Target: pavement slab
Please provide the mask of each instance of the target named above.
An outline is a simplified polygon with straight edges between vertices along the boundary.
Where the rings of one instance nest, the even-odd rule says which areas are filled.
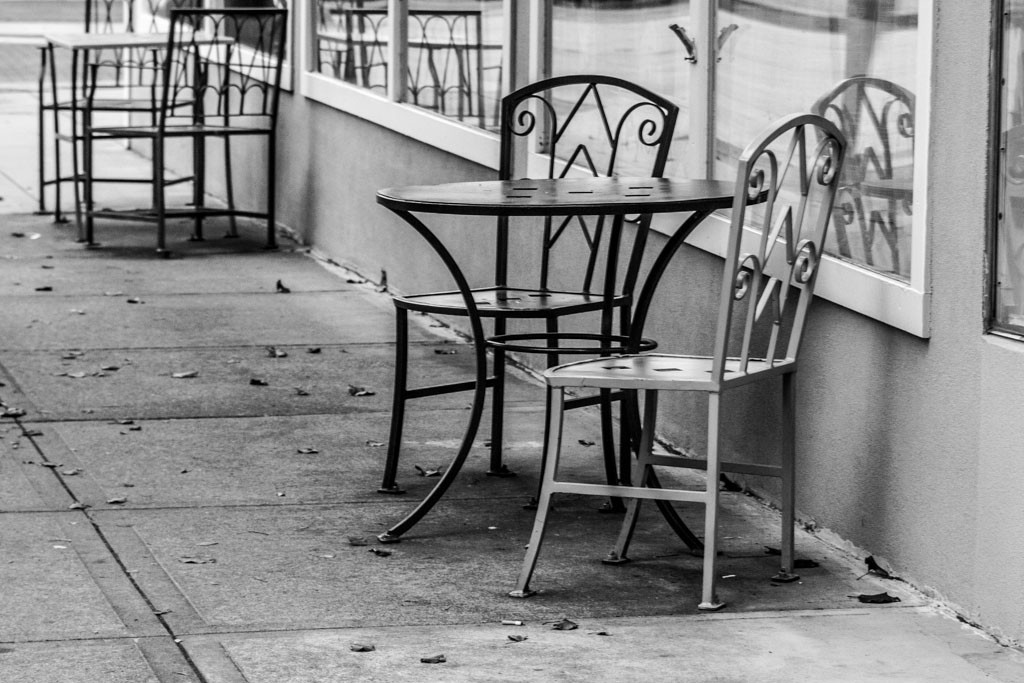
[[[519,627],[490,623],[432,627],[354,628],[350,630],[220,636],[219,642],[250,683],[301,683],[317,680],[384,682],[401,681],[508,681],[562,681],[588,683],[607,681],[787,683],[793,681],[868,683],[956,681],[966,683],[989,681],[1008,672],[1020,672],[1021,657],[977,636],[953,620],[926,609],[905,610],[853,610],[776,614],[712,615],[683,619],[675,617],[581,618],[575,631],[553,630],[550,624],[531,621]],[[444,653],[445,663],[425,664],[420,659]],[[374,644],[373,652],[353,652],[353,644]],[[191,652],[204,638],[184,638],[185,645]],[[510,636],[526,637],[514,643]]]
[[[609,567],[599,561],[614,540],[621,517],[597,513],[593,500],[570,497],[559,503],[551,527],[548,555],[542,555],[534,586],[544,592],[528,601],[507,597],[514,583],[534,514],[513,501],[488,496],[440,505],[398,544],[379,545],[373,536],[396,518],[396,504],[389,502],[312,506],[250,506],[205,508],[90,511],[97,524],[119,530],[110,536],[111,545],[153,603],[171,610],[164,618],[176,634],[420,624],[424,626],[520,619],[526,620],[682,614],[695,615],[700,588],[700,561],[677,542],[655,512],[645,514],[633,543],[633,564]],[[797,583],[779,586],[769,582],[778,562],[762,548],[778,536],[768,523],[752,530],[746,515],[754,506],[735,494],[727,497],[724,535],[728,537],[720,563],[722,595],[734,611],[858,608],[854,593],[889,591],[913,605],[913,596],[898,584],[867,577],[858,581],[851,567],[826,560],[823,547],[812,538],[800,537],[800,552],[822,561]]]
[[[205,346],[186,348],[116,348],[67,351],[0,351],[0,363],[11,380],[9,387],[0,388],[0,397],[9,405],[27,410],[26,421],[138,419],[391,412],[394,349],[390,345],[355,343],[346,345],[270,343],[251,346]],[[453,379],[472,379],[473,360],[467,346],[455,347],[443,344],[413,345],[410,354],[410,386],[427,384],[441,375]],[[410,410],[469,407],[472,394],[464,392],[410,402]],[[540,388],[520,382],[510,383],[507,394],[509,402],[528,401],[541,406],[544,394]],[[434,435],[457,439],[464,429],[457,431],[433,430]],[[272,357],[267,347],[288,353],[286,357]],[[436,350],[459,350],[458,354],[437,354]],[[174,376],[195,373],[187,378]]]
[[[132,639],[116,639],[72,640],[60,642],[40,642],[0,645],[0,670],[16,671],[18,683],[148,683],[163,683],[167,680],[177,680],[183,683],[197,681],[184,658],[180,656],[176,668],[182,673],[174,679],[159,676],[153,670],[144,651],[150,643]]]
[[[395,507],[408,507],[424,496],[437,480],[420,475],[417,465],[425,470],[445,470],[454,452],[449,439],[405,440],[399,476],[407,495],[382,497],[377,491],[384,468],[390,416],[385,412],[363,414],[274,416],[230,419],[206,418],[183,420],[94,421],[55,423],[26,423],[26,428],[39,433],[33,439],[50,463],[57,465],[44,473],[60,479],[77,500],[99,507],[110,498],[127,497],[129,507],[161,507],[394,501]],[[542,406],[516,410],[509,420],[504,462],[521,476],[501,479],[485,476],[490,452],[481,442],[447,496],[460,498],[499,494],[525,503],[536,491],[541,445],[535,436],[543,420]],[[465,410],[451,417],[440,411],[410,411],[406,433],[429,434],[438,423],[465,418]],[[597,420],[588,427],[582,422],[567,432],[582,438],[593,438]],[[20,467],[34,471],[42,468],[34,464]],[[18,468],[7,464],[16,475]]]

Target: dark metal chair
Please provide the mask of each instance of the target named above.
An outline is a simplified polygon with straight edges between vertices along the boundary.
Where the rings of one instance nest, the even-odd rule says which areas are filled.
[[[228,236],[237,236],[235,217],[263,218],[267,224],[266,247],[275,248],[276,134],[280,85],[284,56],[287,9],[229,9],[225,10],[171,9],[170,33],[160,67],[159,87],[153,89],[155,121],[137,125],[95,126],[86,114],[85,139],[85,241],[93,243],[95,218],[142,220],[157,223],[157,252],[166,255],[166,222],[173,218],[192,218],[194,239],[203,239],[203,220],[219,215],[231,218]],[[95,141],[112,139],[145,140],[152,142],[152,207],[128,210],[96,209],[93,204],[94,148]],[[240,209],[236,206],[233,190],[230,140],[237,138],[263,138],[267,146],[265,208]],[[190,206],[173,208],[166,206],[164,191],[170,181],[164,166],[166,142],[175,138],[192,142],[193,197]],[[226,206],[208,205],[206,195],[206,139],[221,138],[225,143],[225,168]]]
[[[707,330],[715,329],[711,355],[634,354],[569,363],[545,371],[550,400],[547,455],[534,527],[513,598],[531,596],[530,581],[542,542],[552,496],[556,493],[625,497],[631,500],[618,540],[607,561],[614,564],[625,562],[641,499],[698,503],[705,507],[702,599],[698,609],[715,611],[723,606],[716,593],[716,567],[720,471],[780,477],[782,481],[782,535],[781,570],[773,581],[794,581],[795,376],[799,351],[838,185],[846,143],[843,135],[833,123],[813,114],[796,114],[776,122],[745,149],[740,158],[721,287],[718,321],[709,321]],[[559,480],[566,389],[575,387],[643,392],[643,424],[632,486],[581,483]],[[721,429],[726,420],[726,392],[758,382],[781,380],[781,465],[723,462]],[[653,452],[659,391],[700,392],[708,396],[707,453],[705,460]],[[655,466],[706,470],[705,490],[659,487],[650,477]],[[744,236],[751,224],[760,230],[760,237]],[[764,443],[749,444],[760,452]]]
[[[561,354],[603,356],[635,349],[629,346],[631,304],[649,228],[650,216],[636,216],[628,230],[623,220],[602,216],[577,216],[545,219],[538,253],[539,270],[523,273],[510,267],[510,256],[534,247],[513,241],[536,232],[511,230],[508,217],[497,220],[493,278],[490,285],[473,290],[480,315],[493,321],[493,336],[487,340],[493,355],[493,374],[487,379],[492,396],[490,475],[510,475],[502,460],[506,353],[545,354],[548,366],[558,364]],[[660,177],[664,170],[679,108],[672,102],[635,84],[607,76],[579,75],[547,79],[503,97],[500,128],[501,142],[499,179],[558,177],[581,173],[597,176],[625,175]],[[465,304],[458,291],[395,296],[397,334],[394,401],[386,466],[380,492],[403,493],[396,480],[401,449],[406,406],[408,400],[475,389],[474,381],[415,388],[408,388],[408,312],[466,316]],[[597,396],[577,398],[571,406],[601,405],[602,436],[608,479],[618,481],[611,405],[622,396],[603,391]],[[561,332],[560,319],[589,313],[593,316],[585,332]],[[543,323],[543,331],[509,334],[509,321]],[[530,145],[541,170],[531,175],[523,163],[527,156],[516,151]],[[622,462],[629,462],[629,443],[620,445]],[[642,340],[642,349],[655,348],[651,340]],[[627,156],[633,165],[623,171]]]
[[[911,215],[913,195],[913,162],[915,97],[910,91],[888,80],[865,76],[854,76],[841,82],[814,103],[812,111],[833,121],[847,137],[849,147],[838,197],[833,227],[838,255],[849,258],[854,257],[870,267],[904,277],[909,273],[909,254],[900,248],[907,245],[906,229]],[[857,237],[846,233],[852,226],[859,235],[859,244],[850,242]],[[881,252],[876,252],[876,241],[880,235],[884,245]]]

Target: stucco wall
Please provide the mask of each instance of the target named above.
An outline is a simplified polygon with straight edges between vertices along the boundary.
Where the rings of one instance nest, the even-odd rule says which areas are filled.
[[[924,341],[822,300],[816,301],[798,384],[799,509],[803,515],[889,562],[898,573],[960,605],[967,616],[1010,639],[1024,640],[1024,508],[1019,501],[1024,478],[1024,401],[1024,344],[994,340],[983,335],[989,164],[990,55],[992,14],[990,3],[937,0],[928,200],[932,286],[932,337]],[[295,96],[282,107],[280,220],[326,254],[375,280],[386,269],[390,286],[406,291],[449,286],[438,265],[410,229],[373,202],[377,188],[393,185],[491,177],[494,173],[372,124]],[[689,321],[714,315],[714,294],[705,283],[717,282],[720,264],[715,257],[686,248],[670,271],[648,331],[669,347],[707,343],[710,334]],[[765,458],[774,453],[778,435],[766,418],[775,415],[774,392],[757,391],[732,400],[739,414],[726,436],[727,452],[753,442]],[[457,256],[482,276],[491,264],[484,230],[473,240],[469,220],[449,223]],[[667,402],[663,429],[678,445],[702,450],[703,432],[684,419],[685,410],[702,408],[677,399]],[[771,482],[751,482],[771,493]]]

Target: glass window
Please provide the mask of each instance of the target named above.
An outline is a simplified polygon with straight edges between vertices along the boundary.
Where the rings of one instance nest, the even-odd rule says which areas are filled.
[[[409,5],[407,23],[405,101],[481,128],[496,128],[502,78],[502,0],[447,0],[442,4],[429,0],[414,0]],[[315,68],[317,72],[384,94],[388,89],[390,51],[389,46],[393,29],[385,0],[316,0],[316,31]]]
[[[997,188],[998,194],[993,266],[994,276],[993,308],[991,324],[994,328],[1018,334],[1024,334],[1024,0],[1007,0],[1004,8],[1001,65],[1002,96],[1000,109],[999,169]]]
[[[718,0],[718,25],[721,44],[716,71],[713,151],[715,175],[731,177],[737,156],[747,142],[774,119],[797,110],[816,111],[835,121],[848,137],[849,148],[827,250],[832,255],[903,281],[909,280],[912,230],[914,125],[914,88],[917,64],[917,0],[787,0],[783,2],[748,2],[744,0]]]

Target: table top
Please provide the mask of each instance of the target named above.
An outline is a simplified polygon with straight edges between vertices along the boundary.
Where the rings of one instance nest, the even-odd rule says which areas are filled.
[[[393,210],[458,215],[493,215],[526,216],[652,213],[667,213],[730,208],[734,197],[734,182],[722,181],[640,177],[586,177],[558,179],[466,182],[389,188],[378,191],[377,202]]]
[[[108,48],[162,46],[167,45],[169,34],[165,33],[134,33],[126,32],[104,33],[82,33],[68,33],[48,34],[44,35],[44,40],[55,46],[68,49],[101,49]]]

